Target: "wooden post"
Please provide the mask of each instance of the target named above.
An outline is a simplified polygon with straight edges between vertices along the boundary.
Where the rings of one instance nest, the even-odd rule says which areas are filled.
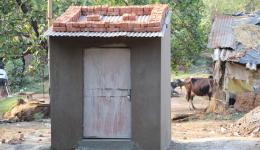
[[[52,23],[52,0],[48,0],[47,13],[48,27],[51,27]],[[50,50],[48,50],[48,56],[47,60],[48,58],[47,62],[48,60],[48,65],[49,79],[49,91],[48,92],[50,96]],[[43,89],[44,91],[44,86]]]
[[[48,0],[48,11],[47,16],[48,22],[48,26],[49,28],[52,24],[52,0]]]

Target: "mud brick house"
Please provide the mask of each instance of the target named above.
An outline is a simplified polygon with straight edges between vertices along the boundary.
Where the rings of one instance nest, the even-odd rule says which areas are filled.
[[[217,16],[215,17],[209,38],[208,47],[214,49],[213,59],[215,63],[214,64],[214,78],[215,82],[218,87],[218,94],[216,94],[218,99],[223,100],[226,105],[234,105],[235,108],[240,111],[249,111],[255,107],[260,105],[260,36],[260,11],[255,13],[249,14],[240,13],[232,15]]]
[[[51,113],[52,149],[59,150],[63,150],[75,148],[96,149],[126,150],[130,149],[157,150],[163,150],[167,149],[170,143],[170,85],[170,12],[168,6],[163,4],[156,4],[156,5],[108,7],[109,6],[71,6],[59,17],[54,21],[53,26],[44,34],[48,37],[50,56],[50,83]]]

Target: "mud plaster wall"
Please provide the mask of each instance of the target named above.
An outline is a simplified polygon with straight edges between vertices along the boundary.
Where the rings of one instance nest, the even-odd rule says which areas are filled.
[[[244,65],[243,65],[232,63],[227,62],[226,64],[225,73],[224,90],[228,91],[235,94],[237,93],[244,92],[256,92],[254,91],[260,88],[260,69],[259,69],[256,71],[247,70]]]
[[[256,107],[259,106],[260,102],[260,94],[258,90],[259,90],[260,86],[260,68],[256,71],[247,70],[244,65],[226,62],[224,85],[224,90],[229,93],[235,94],[236,103],[235,104],[235,109],[239,111],[247,111],[251,110]]]

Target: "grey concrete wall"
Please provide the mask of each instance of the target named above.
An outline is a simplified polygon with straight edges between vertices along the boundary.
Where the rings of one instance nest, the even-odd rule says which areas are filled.
[[[52,132],[51,137],[52,148],[55,150],[64,150],[69,149],[76,146],[76,143],[81,139],[83,120],[82,122],[83,110],[83,89],[83,70],[82,57],[83,57],[81,49],[74,47],[65,41],[61,39],[54,39],[50,38],[50,69],[50,79],[51,87],[50,91],[51,107],[51,128]]]
[[[132,89],[131,93],[132,107],[132,138],[131,140],[144,150],[157,150],[164,149],[169,142],[168,141],[170,133],[169,120],[167,120],[169,111],[168,99],[169,83],[165,84],[170,80],[164,78],[169,78],[168,69],[162,70],[161,67],[165,67],[169,65],[169,59],[167,50],[168,46],[162,46],[161,42],[162,42],[161,38],[77,38],[55,37],[51,37],[49,41],[50,45],[51,92],[51,106],[52,128],[52,148],[54,149],[63,150],[72,148],[76,146],[83,136],[83,82],[83,49],[91,47],[98,47],[112,45],[120,45],[123,47],[129,47],[131,50],[131,81]],[[165,60],[161,64],[162,56]],[[166,41],[164,45],[170,44]],[[163,52],[160,51],[162,47]],[[161,96],[165,94],[166,92],[166,96]],[[164,99],[162,103],[160,100]],[[160,88],[166,86],[162,89]]]
[[[160,128],[161,126],[160,121],[160,117],[161,110],[160,106],[161,82],[161,53],[160,51],[161,47],[160,40],[150,39],[151,40],[146,40],[141,43],[132,43],[136,46],[131,49],[131,70],[132,90],[131,94],[132,104],[132,122],[133,140],[138,142],[141,148],[145,150],[160,150],[161,138]]]
[[[171,72],[170,74],[171,69],[170,64],[171,55],[170,40],[170,24],[168,24],[165,36],[161,39],[161,50],[162,48],[161,55],[162,60],[161,63],[161,137],[162,137],[161,141],[162,141],[161,145],[161,149],[163,150],[167,149],[170,143],[171,139],[171,102],[170,78]]]

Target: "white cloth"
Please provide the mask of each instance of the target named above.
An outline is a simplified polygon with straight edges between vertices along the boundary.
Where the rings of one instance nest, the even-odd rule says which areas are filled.
[[[0,79],[6,79],[7,81],[8,77],[6,71],[2,69],[0,69]]]

